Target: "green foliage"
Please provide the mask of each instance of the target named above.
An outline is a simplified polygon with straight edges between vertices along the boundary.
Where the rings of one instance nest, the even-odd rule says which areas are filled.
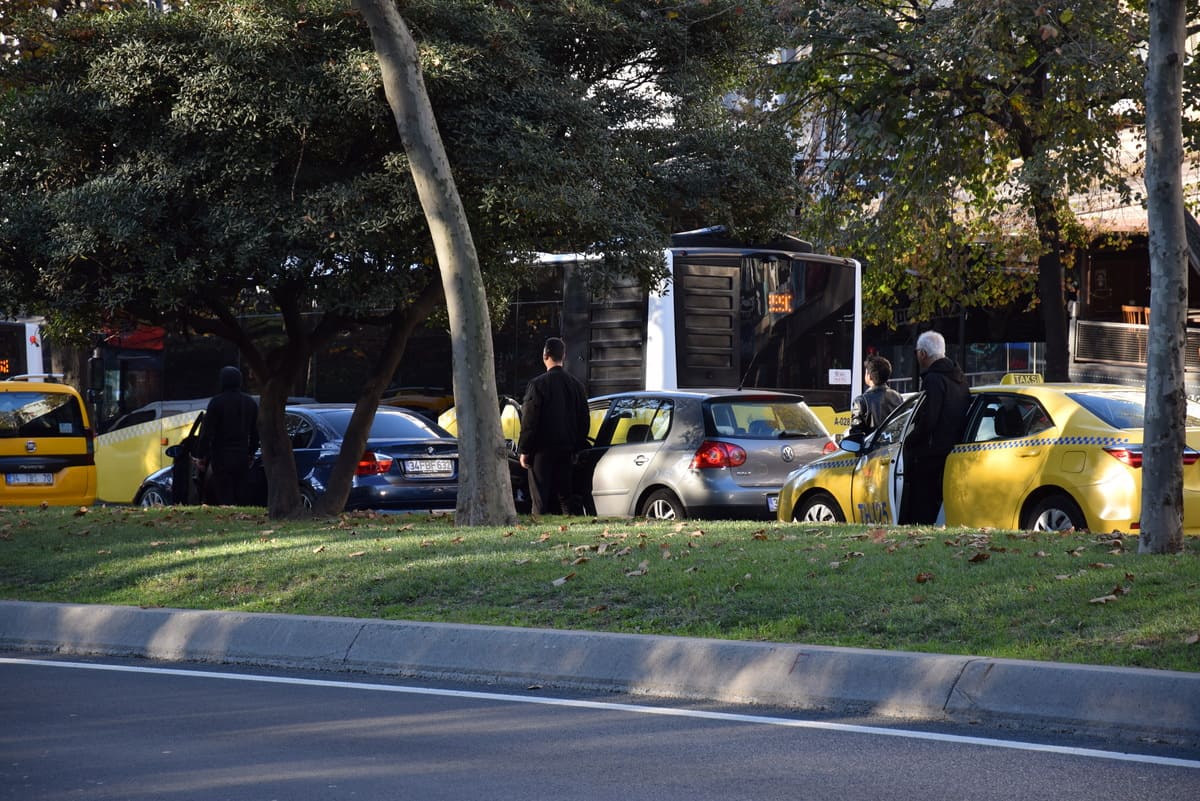
[[[1200,541],[1189,537],[1183,553],[1171,556],[1139,556],[1136,537],[904,527],[693,521],[674,523],[611,519],[552,518],[506,527],[456,528],[448,516],[349,514],[330,520],[283,524],[250,509],[96,507],[86,511],[0,508],[0,599],[132,605],[452,622],[790,642],[1196,671],[1200,620],[1193,593],[1200,578]]]
[[[1086,0],[1066,6],[1009,0],[904,1],[798,0],[787,6],[798,54],[780,75],[793,100],[787,110],[813,134],[802,180],[804,229],[830,247],[864,256],[869,266],[867,296],[871,318],[886,323],[898,298],[910,298],[917,320],[956,304],[996,307],[1031,289],[1033,271],[1012,268],[1036,264],[1048,252],[1069,263],[1073,249],[1086,243],[1086,234],[1074,225],[1067,201],[1072,195],[1108,189],[1129,196],[1128,176],[1118,161],[1122,134],[1140,125],[1145,17],[1134,9],[1118,15],[1108,0]]]
[[[43,57],[0,66],[0,83],[15,88],[0,101],[0,183],[11,189],[0,202],[0,305],[86,324],[117,314],[173,325],[218,327],[228,312],[274,310],[289,314],[318,306],[340,327],[404,302],[436,276],[428,235],[381,85],[368,31],[344,0],[201,0],[162,15],[145,11],[21,17],[19,35],[48,43]],[[720,110],[724,93],[750,77],[782,34],[765,3],[698,2],[665,8],[658,3],[439,0],[405,4],[404,12],[421,48],[422,68],[488,280],[498,303],[522,278],[512,256],[537,250],[580,250],[619,240],[635,255],[659,247],[672,230],[720,221],[743,231],[779,229],[789,207],[789,189],[779,178],[788,148],[782,130],[759,132]]]

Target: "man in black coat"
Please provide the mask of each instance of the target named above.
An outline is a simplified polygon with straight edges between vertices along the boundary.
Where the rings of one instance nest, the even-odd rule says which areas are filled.
[[[572,465],[575,454],[586,446],[589,427],[589,416],[586,391],[583,383],[563,370],[565,344],[561,338],[547,339],[543,352],[543,362],[547,371],[529,381],[522,406],[521,433],[518,445],[520,465],[528,470],[533,514],[580,513],[581,509],[572,498]]]
[[[919,336],[916,345],[916,357],[921,369],[921,389],[924,395],[914,415],[911,427],[903,446],[904,486],[899,523],[936,524],[943,500],[943,482],[946,460],[951,450],[961,439],[970,402],[969,388],[963,371],[945,354],[945,341],[941,334],[928,330]]]
[[[260,444],[257,423],[258,406],[254,399],[241,391],[242,374],[235,366],[224,366],[220,372],[220,392],[210,400],[205,413],[199,445],[200,469],[212,468],[206,482],[206,494],[213,504],[232,505],[244,500],[240,493],[248,486],[249,469],[255,452]]]

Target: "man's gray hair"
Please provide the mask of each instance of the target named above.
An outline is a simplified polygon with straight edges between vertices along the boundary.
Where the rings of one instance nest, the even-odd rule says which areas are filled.
[[[946,353],[946,345],[944,337],[938,332],[930,330],[920,334],[915,345],[915,349],[924,351],[928,356],[934,359],[939,359],[945,357]]]

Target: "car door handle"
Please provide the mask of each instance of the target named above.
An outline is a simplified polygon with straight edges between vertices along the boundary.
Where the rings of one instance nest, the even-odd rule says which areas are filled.
[[[638,454],[634,460],[636,466],[642,466],[648,462],[649,457],[643,454]]]

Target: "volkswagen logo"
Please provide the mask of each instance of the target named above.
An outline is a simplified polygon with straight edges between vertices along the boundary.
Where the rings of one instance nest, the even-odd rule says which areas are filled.
[[[35,441],[31,440],[26,442],[25,447],[26,452],[33,453],[37,451],[37,445]]]
[[[792,462],[795,457],[793,448],[789,445],[784,445],[781,450],[781,457],[784,462]]]

